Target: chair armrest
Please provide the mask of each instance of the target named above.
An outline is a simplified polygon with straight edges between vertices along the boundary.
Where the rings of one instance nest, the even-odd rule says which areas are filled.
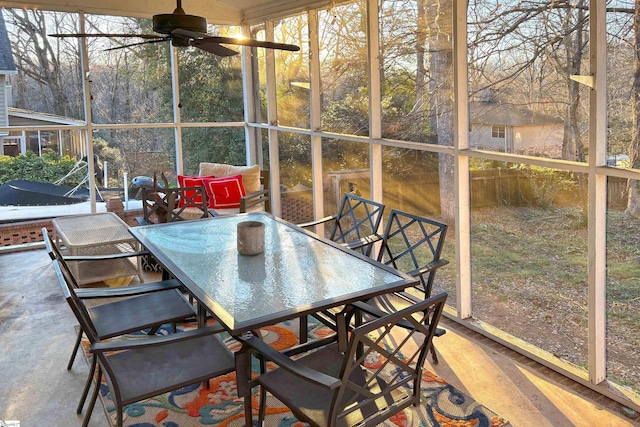
[[[241,200],[249,200],[257,198],[260,198],[269,194],[269,190],[260,190],[255,192],[254,192],[241,197]]]
[[[166,280],[164,281],[116,288],[80,288],[75,290],[76,295],[81,299],[90,299],[109,298],[131,296],[139,295],[148,293],[180,288],[183,285],[175,279]]]
[[[86,255],[68,256],[64,256],[64,260],[68,262],[71,261],[93,261],[112,260],[124,258],[144,256],[145,255],[150,255],[150,251],[144,250],[143,251],[129,252],[122,252],[113,254],[97,255]]]
[[[194,339],[226,331],[220,324],[209,327],[196,329],[189,331],[181,332],[164,336],[154,336],[149,338],[132,340],[122,340],[107,342],[101,342],[89,345],[89,351],[101,353],[122,350],[128,350],[168,344],[193,339]]]
[[[374,306],[365,302],[361,301],[357,301],[350,304],[357,309],[364,312],[368,314],[379,318],[385,316],[389,314]]]
[[[341,385],[341,380],[312,369],[293,360],[274,349],[255,336],[247,337],[243,336],[238,338],[244,343],[252,348],[257,352],[283,369],[298,377],[322,387],[330,390],[334,390]]]
[[[406,273],[414,277],[417,277],[433,271],[445,265],[449,264],[449,261],[445,259],[439,259],[432,262],[419,269],[414,270]]]
[[[389,314],[372,305],[361,301],[357,301],[350,304],[357,309],[375,317],[380,318],[385,316]],[[406,329],[412,329],[416,326],[404,320],[403,320],[395,324]],[[418,303],[422,301],[418,299],[405,293],[397,294],[408,299],[414,303]],[[436,332],[435,330],[434,336],[439,337],[445,334],[446,330],[442,328],[436,327]]]
[[[241,197],[240,202],[240,212],[244,213],[248,210],[246,209],[259,204],[266,203],[269,199],[269,190],[261,190],[254,192]]]
[[[335,215],[331,215],[333,216],[328,216],[320,219],[304,223],[298,224],[296,225],[302,228],[306,228],[309,227],[314,226],[328,222],[332,220],[336,220],[337,216]]]
[[[377,234],[373,234],[368,236],[367,236],[351,242],[347,243],[343,243],[342,246],[346,247],[353,250],[368,246],[378,241],[382,240],[383,237]]]

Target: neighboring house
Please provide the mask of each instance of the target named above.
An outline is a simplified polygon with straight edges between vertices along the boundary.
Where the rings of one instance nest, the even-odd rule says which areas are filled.
[[[8,136],[0,136],[0,155],[16,156],[30,150],[40,155],[44,153],[53,151],[61,155],[68,155],[79,158],[84,156],[84,146],[80,130],[43,130],[41,131],[11,131]],[[9,127],[30,126],[75,126],[84,125],[83,121],[76,120],[51,114],[43,113],[9,107],[8,112]]]
[[[17,74],[17,72],[12,54],[11,47],[6,29],[6,26],[1,12],[0,14],[0,128],[7,127],[9,122],[8,115],[8,109],[10,93],[10,87],[7,86],[7,76],[11,74]],[[8,131],[0,131],[0,137],[8,135]]]
[[[482,149],[520,154],[537,155],[560,159],[564,133],[564,123],[563,119],[536,112],[527,108],[497,101],[471,101],[470,106],[470,132],[469,139],[471,148]]]
[[[83,125],[84,122],[54,115],[19,109],[11,107],[12,103],[11,87],[8,83],[7,75],[17,74],[17,70],[12,56],[11,47],[2,13],[0,13],[0,128],[24,126],[66,126]],[[84,147],[81,136],[79,130],[22,131],[0,130],[0,155],[16,156],[31,151],[40,155],[45,152],[52,151],[77,157],[84,157]]]

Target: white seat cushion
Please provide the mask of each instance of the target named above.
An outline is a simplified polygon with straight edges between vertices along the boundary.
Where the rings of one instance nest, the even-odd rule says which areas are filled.
[[[200,163],[199,172],[199,176],[207,176],[212,175],[218,178],[223,177],[241,174],[243,177],[243,182],[246,194],[250,194],[259,191],[261,188],[260,173],[260,165],[248,166],[237,166],[225,164],[209,163],[204,162]]]
[[[176,214],[179,213],[181,218],[185,220],[194,220],[203,218],[204,214],[202,209],[196,207],[192,207],[188,206],[189,207],[185,207],[180,213],[180,208],[177,208],[172,211]]]
[[[239,209],[214,209],[215,212],[222,216],[227,215],[231,215],[240,214]],[[247,212],[264,212],[264,207],[265,209],[264,203],[262,203],[252,206],[247,209]]]

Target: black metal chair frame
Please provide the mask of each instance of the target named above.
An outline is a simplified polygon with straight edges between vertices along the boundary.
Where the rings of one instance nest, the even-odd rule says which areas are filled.
[[[443,223],[423,217],[398,210],[393,208],[389,215],[377,260],[399,270],[403,270],[399,261],[409,259],[414,268],[406,273],[419,278],[422,286],[422,291],[426,298],[430,296],[437,269],[449,263],[449,261],[441,258],[448,226]],[[416,254],[417,249],[428,248],[431,256],[427,262],[421,262],[420,257]],[[391,241],[396,238],[400,238],[404,243],[401,251],[397,251],[392,245]],[[408,230],[415,231],[417,227],[422,233],[419,239],[411,239],[408,235]]]
[[[148,252],[132,252],[109,255],[87,256],[63,256],[60,250],[50,238],[44,227],[42,231],[46,248],[51,259],[57,262],[66,281],[70,286],[69,293],[78,303],[84,305],[88,316],[92,319],[94,330],[99,339],[107,339],[133,332],[149,329],[148,335],[153,335],[162,324],[173,323],[175,333],[177,321],[185,321],[190,318],[195,318],[197,314],[192,305],[186,301],[179,291],[182,286],[177,280],[168,280],[119,288],[79,288],[67,262],[108,262],[117,258],[141,256]],[[71,369],[81,344],[82,337],[87,331],[80,327],[77,336],[66,370]],[[96,365],[96,359],[92,358],[90,372],[77,411],[80,413],[85,401]],[[90,305],[96,302],[101,302],[97,307],[86,308],[87,303]],[[99,300],[108,301],[103,303]]]
[[[234,371],[234,358],[228,348],[213,335],[225,331],[221,326],[215,326],[164,336],[158,336],[133,340],[119,340],[103,343],[98,336],[93,321],[86,307],[74,292],[61,269],[58,260],[54,259],[53,264],[65,298],[90,342],[88,349],[93,355],[93,360],[97,360],[96,384],[83,423],[83,427],[87,426],[97,399],[103,371],[116,408],[116,426],[121,427],[123,422],[122,408],[126,405],[228,373]],[[77,413],[81,412],[88,389],[86,386]],[[95,370],[92,370],[88,379],[89,387]],[[159,364],[164,369],[158,369]],[[170,373],[166,369],[173,369]]]
[[[329,239],[353,250],[357,250],[369,257],[376,242],[383,238],[378,232],[385,208],[384,204],[369,200],[352,193],[345,193],[337,213],[314,221],[298,224],[302,228],[313,227],[322,224],[333,223]],[[335,324],[335,316],[328,310],[327,312],[317,313],[312,316],[332,328]],[[305,343],[307,339],[306,334],[308,326],[308,318],[304,316],[299,319],[300,343]]]
[[[425,357],[430,346],[447,297],[446,292],[403,309],[366,323],[352,330],[346,353],[339,352],[336,344],[327,346],[293,360],[271,348],[254,335],[240,336],[243,346],[236,356],[238,389],[239,395],[244,396],[246,425],[252,425],[251,388],[260,385],[259,426],[264,419],[266,394],[267,390],[287,406],[298,419],[313,426],[359,425],[364,426],[377,425],[410,405],[418,406],[420,402],[420,388]],[[278,366],[270,372],[251,378],[251,355],[274,362]],[[384,361],[377,367],[365,366],[367,356],[377,352]],[[411,324],[410,328],[405,330],[394,328],[399,323]]]
[[[447,230],[447,225],[427,218],[393,209],[390,213],[386,226],[377,260],[393,267],[419,279],[421,284],[415,288],[426,298],[430,297],[436,272],[441,267],[448,264],[448,260],[441,258]],[[405,291],[378,297],[368,301],[353,303],[354,307],[370,315],[381,317],[402,307],[413,304],[419,301],[416,297]],[[439,327],[434,336],[443,336],[447,331]],[[438,362],[435,350],[431,347],[431,352],[434,363]],[[403,268],[407,263],[412,266],[411,270],[407,271]],[[424,251],[425,256],[418,253],[420,250]],[[409,327],[405,323],[398,326]]]
[[[384,204],[372,201],[350,193],[345,193],[337,213],[314,221],[298,224],[299,227],[306,228],[332,222],[332,228],[329,239],[335,242],[349,247],[350,249],[359,250],[364,254],[368,256],[371,254],[374,243],[382,239],[378,232],[385,208]]]

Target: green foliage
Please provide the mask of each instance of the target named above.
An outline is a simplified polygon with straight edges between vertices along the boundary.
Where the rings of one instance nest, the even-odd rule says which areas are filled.
[[[244,140],[244,128],[226,128],[201,128],[185,129],[183,132],[183,158],[184,170],[186,174],[197,174],[199,167],[199,163],[204,162],[226,163],[236,165],[244,165],[246,162],[246,152]]]
[[[61,157],[55,153],[47,153],[40,157],[36,154],[32,152],[27,152],[26,154],[15,157],[5,156],[0,156],[0,185],[12,180],[23,179],[38,182],[53,182],[61,178],[69,172],[75,164],[76,160],[68,156]],[[69,177],[64,184],[71,185],[76,185],[82,180],[82,176]]]
[[[119,171],[123,170],[125,166],[125,162],[119,149],[108,146],[110,145],[103,138],[96,138],[94,135],[94,154],[98,155],[103,164],[107,161],[107,170],[108,176],[107,178],[109,182],[104,183],[104,187],[118,186],[118,177]]]
[[[283,132],[279,137],[281,180],[281,184],[290,187],[300,184],[310,187],[312,183],[311,158],[311,145],[309,137],[305,135],[301,135],[287,132]]]
[[[529,178],[529,183],[533,193],[536,205],[543,208],[548,208],[552,206],[555,196],[562,190],[568,190],[576,188],[576,181],[564,171],[559,171],[554,169],[530,165],[520,169],[524,175]]]

